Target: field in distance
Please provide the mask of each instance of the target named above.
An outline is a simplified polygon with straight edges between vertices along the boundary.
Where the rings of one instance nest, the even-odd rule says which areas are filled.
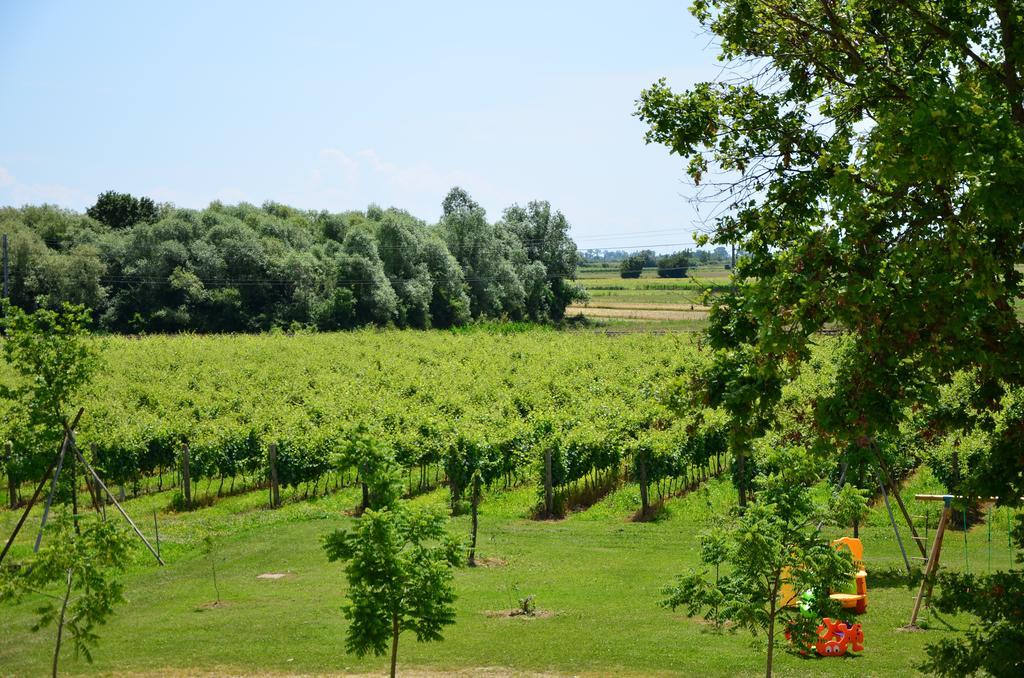
[[[704,298],[705,292],[714,295],[729,287],[732,273],[722,265],[697,266],[690,269],[686,278],[659,278],[655,268],[644,269],[640,278],[626,279],[620,277],[618,264],[588,264],[579,268],[578,278],[589,294],[589,301],[567,307],[567,317],[581,316],[593,321],[598,327],[621,331],[689,331],[701,329],[706,325],[708,307]]]

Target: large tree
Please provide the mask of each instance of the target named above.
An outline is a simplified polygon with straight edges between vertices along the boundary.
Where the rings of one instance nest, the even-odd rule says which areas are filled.
[[[850,350],[842,351],[835,390],[814,402],[813,417],[822,442],[835,450],[852,445],[868,453],[913,410],[929,406],[955,374],[970,371],[974,412],[1002,409],[1004,392],[1024,385],[1024,332],[1015,310],[1021,294],[1020,256],[1024,247],[1024,125],[1022,9],[1020,0],[925,2],[918,0],[697,0],[693,13],[717,39],[728,75],[676,94],[663,80],[642,93],[637,113],[649,126],[648,138],[683,156],[700,198],[721,203],[721,217],[711,226],[710,241],[741,246],[736,293],[722,296],[711,313],[710,344],[717,351],[713,368],[704,375],[702,395],[733,414],[732,442],[739,453],[765,429],[785,383],[808,356],[815,331],[835,326],[851,334]],[[1015,503],[1024,493],[1024,411],[1009,406],[990,435],[991,453],[966,485]],[[935,430],[953,424],[936,415],[927,425]]]

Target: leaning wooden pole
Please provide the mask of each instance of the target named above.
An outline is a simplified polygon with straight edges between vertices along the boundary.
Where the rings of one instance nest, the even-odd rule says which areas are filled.
[[[2,563],[29,514],[54,470],[57,464],[58,458],[55,456],[50,466],[40,481],[34,493],[26,506],[13,531],[0,554],[0,563]]]
[[[39,530],[34,546],[34,552],[38,553],[41,543],[43,532],[46,524],[61,472],[69,444],[69,437],[65,434],[55,470],[51,482],[50,490],[46,500]]]
[[[894,483],[888,469],[887,465],[878,450],[876,446],[872,445],[872,450],[882,472],[883,480],[889,487],[890,493],[897,503],[908,525],[914,541],[917,545],[923,557],[927,558],[926,548],[918,534],[911,518],[907,510],[900,494],[899,489]]]
[[[75,447],[74,451],[80,461],[91,474],[95,481],[106,494],[113,504],[129,524],[137,535],[147,547],[156,559],[160,565],[165,565],[164,561],[132,520],[100,478],[94,469],[85,459]]]
[[[58,463],[59,455],[55,455],[51,464],[37,486],[35,491],[26,506],[20,518],[0,555],[0,563],[2,563],[4,558],[10,549],[24,524],[30,512]],[[72,429],[77,425],[84,411],[84,408],[80,408],[72,424]]]
[[[916,624],[923,601],[930,596],[933,584],[934,576],[937,571],[944,533],[952,512],[951,505],[951,500],[947,497],[940,519],[925,572],[915,602],[908,628],[916,628]]]

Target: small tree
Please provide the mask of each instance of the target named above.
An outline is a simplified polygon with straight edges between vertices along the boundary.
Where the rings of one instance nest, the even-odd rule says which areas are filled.
[[[771,475],[759,477],[760,492],[756,503],[742,511],[719,536],[706,539],[701,551],[702,562],[716,567],[716,579],[710,582],[706,572],[693,572],[679,577],[674,585],[665,588],[663,605],[672,609],[684,606],[689,616],[705,613],[706,618],[718,624],[732,622],[754,634],[760,631],[767,634],[766,675],[771,678],[777,626],[780,621],[792,629],[799,648],[811,630],[806,621],[783,595],[786,584],[798,593],[812,589],[823,594],[847,580],[854,574],[849,554],[836,552],[813,525],[828,512],[815,509],[807,485],[814,479],[813,463],[787,453],[779,465],[783,470]],[[830,613],[834,605],[825,594],[817,597],[821,614]],[[725,561],[733,567],[730,573],[718,577],[718,564]]]
[[[693,264],[693,254],[688,250],[684,250],[660,257],[657,261],[657,275],[661,278],[683,278],[687,276],[688,270]]]
[[[361,424],[350,434],[348,443],[341,455],[340,465],[344,467],[354,467],[361,484],[362,496],[359,509],[361,513],[369,508],[381,508],[392,504],[400,497],[401,485],[396,473],[397,466],[392,449],[371,434],[365,425]]]
[[[219,606],[221,601],[216,569],[216,553],[214,540],[212,536],[208,535],[203,537],[202,549],[204,554],[209,558],[214,587],[216,595],[216,599],[215,606]]]
[[[451,568],[459,563],[460,545],[449,537],[445,529],[445,516],[430,511],[409,509],[395,490],[399,485],[392,461],[368,467],[363,479],[369,489],[370,505],[363,513],[352,530],[338,530],[324,537],[324,548],[330,561],[346,561],[346,575],[349,585],[349,603],[342,607],[345,617],[351,621],[347,634],[346,650],[361,657],[371,652],[378,656],[386,653],[390,639],[390,676],[396,675],[399,636],[403,631],[412,630],[420,642],[441,640],[443,627],[454,622],[454,595]]]
[[[43,309],[28,314],[14,305],[5,304],[3,324],[6,336],[2,349],[4,359],[22,379],[13,387],[0,387],[0,394],[22,405],[28,416],[28,425],[49,431],[51,435],[63,434],[63,424],[67,418],[67,408],[72,399],[89,381],[97,366],[96,348],[87,341],[90,312],[85,307],[66,304],[58,311]]]
[[[98,637],[94,632],[96,626],[104,624],[113,612],[114,605],[123,601],[123,586],[113,575],[123,571],[129,556],[130,541],[126,533],[113,522],[90,522],[81,529],[81,534],[75,534],[71,520],[65,514],[52,523],[53,532],[47,546],[21,567],[0,569],[0,602],[17,602],[27,595],[43,591],[56,584],[62,585],[61,595],[49,597],[37,610],[40,616],[31,629],[35,632],[56,622],[56,633],[51,673],[56,678],[64,629],[68,630],[74,645],[76,658],[80,653],[90,663]]]
[[[483,486],[489,487],[500,472],[500,462],[493,447],[470,435],[460,434],[454,440],[446,458],[446,468],[449,479],[453,510],[457,507],[464,492],[468,489],[471,515],[471,528],[468,565],[474,567],[479,521],[479,505],[482,499]]]
[[[379,656],[386,653],[390,639],[390,676],[396,675],[399,636],[403,631],[412,630],[420,642],[442,640],[442,627],[454,623],[455,617],[451,568],[459,562],[459,548],[446,534],[444,516],[426,511],[409,509],[399,502],[382,510],[367,509],[353,530],[339,530],[325,537],[324,547],[330,561],[346,560],[346,574],[349,585],[349,602],[341,609],[350,623],[347,634],[346,650],[361,657],[371,652]]]
[[[647,256],[643,253],[636,253],[625,258],[620,265],[620,278],[639,278],[647,261]]]

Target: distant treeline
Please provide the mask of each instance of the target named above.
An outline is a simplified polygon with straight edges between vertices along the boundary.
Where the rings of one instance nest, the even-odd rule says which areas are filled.
[[[0,209],[0,232],[10,236],[10,302],[28,310],[71,302],[91,307],[100,328],[116,332],[249,332],[295,326],[331,330],[374,324],[419,328],[456,326],[482,317],[543,322],[562,319],[566,305],[585,293],[574,281],[579,256],[564,216],[542,201],[507,208],[498,222],[488,222],[485,212],[463,189],[455,188],[444,198],[441,222],[430,225],[399,209],[370,206],[367,210],[336,213],[305,211],[274,203],[227,205],[215,202],[203,210],[184,209],[121,193],[107,192],[84,214],[47,205]]]

